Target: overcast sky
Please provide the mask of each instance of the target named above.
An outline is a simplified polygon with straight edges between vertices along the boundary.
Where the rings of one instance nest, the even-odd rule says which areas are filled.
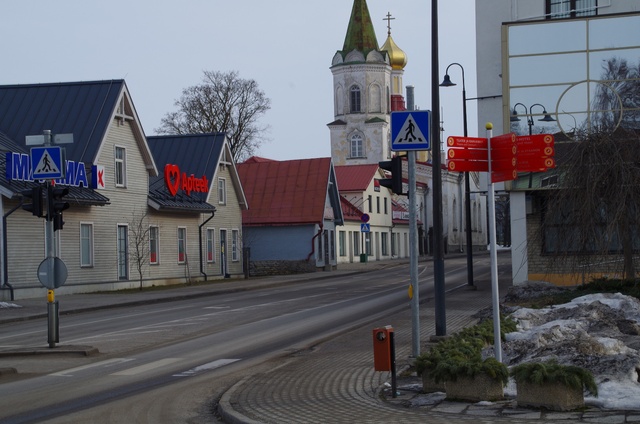
[[[249,0],[234,2],[215,0],[3,0],[0,4],[0,84],[39,83],[125,79],[146,134],[153,135],[165,113],[175,110],[174,103],[184,88],[199,84],[204,70],[225,71],[237,70],[242,78],[255,80],[272,102],[272,108],[260,122],[269,126],[268,140],[257,153],[261,156],[281,160],[330,156],[330,135],[326,124],[334,120],[333,111],[331,61],[336,51],[342,48],[353,2],[349,0]],[[403,85],[414,85],[416,89],[416,105],[423,109],[431,109],[430,21],[431,0],[367,0],[379,44],[383,44],[387,35],[386,13],[390,12],[396,20],[391,21],[393,39],[408,56]],[[474,0],[439,0],[440,81],[448,64],[459,61],[464,67],[467,97],[476,97]],[[445,135],[462,135],[462,95],[461,86],[441,90]],[[475,105],[469,102],[469,136],[476,136]],[[451,80],[461,83],[460,69],[452,67]]]

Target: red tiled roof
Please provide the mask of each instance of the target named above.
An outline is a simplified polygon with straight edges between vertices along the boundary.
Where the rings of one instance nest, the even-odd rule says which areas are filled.
[[[346,199],[340,195],[341,208],[342,208],[343,217],[345,221],[360,221],[363,213],[361,210]]]
[[[236,166],[249,204],[249,209],[242,211],[244,225],[279,225],[317,223],[321,223],[324,216],[331,165],[331,158],[317,158],[297,160],[283,161],[261,160],[248,161]]]
[[[275,162],[275,160],[258,156],[253,156],[242,162],[245,163],[249,163],[268,162]]]
[[[335,169],[338,188],[340,192],[359,191],[365,191],[368,187],[372,180],[376,175],[379,168],[377,164],[366,164],[364,165],[354,165],[336,166]]]

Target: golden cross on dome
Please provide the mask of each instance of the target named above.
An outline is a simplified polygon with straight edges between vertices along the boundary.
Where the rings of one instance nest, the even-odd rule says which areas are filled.
[[[390,13],[389,11],[386,16],[388,16],[382,20],[387,20],[388,33],[389,37],[391,34],[391,29],[390,22],[391,20],[395,20]]]

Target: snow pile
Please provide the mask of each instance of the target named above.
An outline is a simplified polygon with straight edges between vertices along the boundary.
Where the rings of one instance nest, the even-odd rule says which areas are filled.
[[[0,302],[0,309],[5,308],[20,308],[21,306],[16,304],[5,302]]]
[[[506,335],[506,340],[503,346],[503,362],[510,366],[525,362],[537,362],[555,358],[560,363],[580,366],[591,371],[598,386],[599,394],[598,398],[588,397],[584,398],[587,404],[609,409],[640,409],[640,385],[638,381],[640,368],[640,303],[638,299],[617,293],[589,295],[577,298],[566,304],[540,309],[518,308],[510,316],[518,322],[518,331]],[[505,392],[512,390],[510,385]]]

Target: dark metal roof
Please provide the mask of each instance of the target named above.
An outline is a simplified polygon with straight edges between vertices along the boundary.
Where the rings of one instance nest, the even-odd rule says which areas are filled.
[[[65,145],[67,159],[79,162],[91,163],[95,160],[97,152],[109,126],[111,118],[116,108],[119,97],[125,85],[124,79],[87,82],[11,85],[0,86],[0,127],[7,137],[24,147],[26,135],[40,135],[45,130],[51,130],[52,134],[74,133],[74,143]]]
[[[149,206],[159,209],[183,210],[189,212],[213,212],[217,209],[206,201],[209,193],[197,193],[193,192],[189,195],[179,192],[176,196],[172,196],[165,184],[163,170],[167,164],[177,165],[181,171],[199,178],[205,176],[210,183],[213,179],[220,160],[225,142],[225,133],[210,133],[204,134],[157,136],[146,137],[155,161],[161,175],[157,177],[150,178],[149,197]]]

